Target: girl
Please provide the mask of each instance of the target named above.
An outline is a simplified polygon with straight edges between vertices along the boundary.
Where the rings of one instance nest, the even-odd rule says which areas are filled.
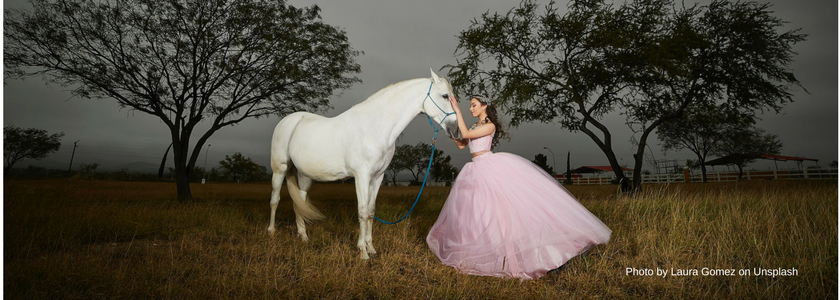
[[[535,279],[558,267],[592,246],[608,242],[612,231],[585,208],[551,176],[530,161],[514,154],[490,152],[491,148],[498,145],[498,139],[505,135],[497,116],[496,111],[489,98],[479,95],[471,97],[470,113],[479,120],[468,130],[454,96],[449,98],[456,113],[462,139],[454,141],[461,150],[468,145],[473,157],[462,169],[454,183],[437,221],[432,227],[426,239],[431,250],[443,263],[468,274]]]

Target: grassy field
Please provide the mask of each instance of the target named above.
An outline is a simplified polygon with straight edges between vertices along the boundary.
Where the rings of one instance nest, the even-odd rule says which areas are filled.
[[[349,298],[518,299],[598,298],[615,299],[658,298],[785,298],[836,299],[838,295],[837,237],[838,187],[836,181],[763,181],[715,184],[646,185],[646,192],[634,197],[616,197],[615,186],[570,186],[568,190],[614,231],[610,242],[590,250],[539,280],[525,281],[464,275],[440,263],[428,249],[424,240],[448,193],[448,187],[427,187],[414,213],[398,225],[374,225],[374,242],[379,254],[369,261],[360,261],[355,245],[358,229],[353,185],[316,184],[310,192],[314,204],[329,218],[308,226],[310,240],[307,244],[297,239],[291,202],[285,192],[278,213],[278,232],[274,237],[267,235],[269,184],[196,184],[191,187],[197,202],[181,204],[174,200],[175,184],[104,181],[54,180],[46,181],[4,181],[4,296],[8,299],[95,299],[148,298],[171,299]],[[398,219],[410,206],[419,187],[382,187],[377,206],[377,216],[387,220]],[[736,275],[703,275],[705,269],[733,269]],[[791,276],[774,276],[768,272],[779,268],[797,272]],[[667,272],[664,277],[656,275],[657,269]],[[751,275],[737,275],[747,269]]]

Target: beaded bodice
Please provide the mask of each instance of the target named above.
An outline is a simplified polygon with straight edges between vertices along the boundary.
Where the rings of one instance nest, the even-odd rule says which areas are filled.
[[[493,133],[477,138],[469,139],[468,145],[471,153],[476,153],[484,151],[488,151],[491,150],[492,142],[495,131]]]

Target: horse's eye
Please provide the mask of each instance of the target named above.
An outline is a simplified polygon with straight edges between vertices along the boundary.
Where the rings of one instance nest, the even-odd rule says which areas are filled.
[[[448,99],[449,97],[449,95],[448,94],[444,94],[441,96],[445,99]]]

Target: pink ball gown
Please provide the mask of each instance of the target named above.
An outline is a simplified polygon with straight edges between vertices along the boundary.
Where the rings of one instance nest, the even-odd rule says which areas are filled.
[[[608,243],[612,231],[575,199],[568,191],[546,172],[528,160],[514,154],[488,152],[474,158],[462,168],[438,217],[426,239],[431,251],[445,264],[453,267],[466,274],[527,279],[536,279],[557,268],[594,245]],[[470,140],[468,145],[472,153],[490,150],[493,134]]]

